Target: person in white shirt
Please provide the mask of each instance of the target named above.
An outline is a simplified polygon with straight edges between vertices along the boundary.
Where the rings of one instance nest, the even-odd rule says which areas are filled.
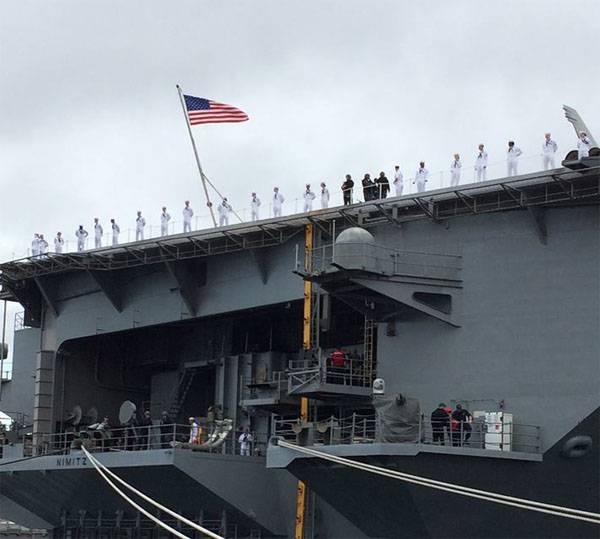
[[[161,236],[167,236],[168,234],[168,230],[169,222],[171,218],[170,214],[167,212],[167,208],[162,206],[162,210],[160,218],[161,226]]]
[[[558,149],[557,143],[551,138],[551,133],[545,133],[545,140],[543,144],[542,149],[543,164],[544,170],[553,169],[555,168],[555,155]]]
[[[280,217],[282,213],[282,205],[285,200],[283,195],[279,191],[279,187],[274,187],[273,192],[274,190],[273,203],[273,217]]]
[[[112,236],[112,246],[117,246],[118,244],[118,238],[120,233],[120,229],[119,225],[115,222],[115,219],[111,219],[110,222],[111,222]]]
[[[194,214],[193,210],[190,205],[190,203],[187,199],[185,202],[185,206],[183,210],[183,232],[191,232],[191,226],[192,218]]]
[[[240,456],[251,456],[251,447],[253,440],[253,436],[249,431],[248,427],[245,427],[242,433],[239,437],[240,449]]]
[[[516,147],[514,141],[508,141],[507,160],[507,177],[516,176],[518,173],[518,166],[519,158],[522,154],[521,148]]]
[[[33,239],[31,243],[31,257],[35,257],[39,255],[40,248],[39,241],[39,234],[35,233]]]
[[[399,165],[395,165],[394,176],[393,184],[395,188],[396,196],[402,196],[403,190],[403,175],[400,169]]]
[[[43,234],[39,234],[39,253],[40,255],[47,254],[48,252],[48,247],[49,247],[48,243],[45,239]]]
[[[103,233],[103,229],[99,222],[99,218],[94,218],[94,230],[95,248],[100,248],[101,246]]]
[[[60,254],[63,252],[64,244],[64,237],[63,239],[62,234],[59,230],[59,233],[58,231],[54,240],[54,249],[55,253]]]
[[[478,147],[478,153],[476,157],[475,169],[476,171],[476,182],[486,181],[487,173],[488,155],[484,148],[484,144],[480,144]]]
[[[231,213],[232,209],[231,205],[228,203],[227,198],[223,198],[222,203],[218,206],[219,220],[219,226],[227,226],[229,223],[229,214]]]
[[[458,153],[454,155],[454,159],[451,165],[451,179],[450,183],[451,187],[455,187],[459,185],[462,165],[460,160],[460,156]]]
[[[591,147],[591,142],[588,137],[586,132],[582,131],[579,135],[578,148],[578,159],[582,159],[584,157],[589,157],[589,151]]]
[[[420,193],[425,191],[425,185],[428,181],[428,176],[429,172],[425,167],[425,162],[421,162],[415,176],[413,183],[417,185],[417,191]]]
[[[84,229],[82,225],[79,225],[79,228],[77,229],[75,234],[77,238],[77,244],[78,252],[84,251],[85,247],[85,243],[86,239],[88,236],[88,232]]]
[[[189,417],[190,432],[189,437],[188,444],[200,444],[199,436],[200,432],[199,425],[194,417]]]
[[[330,194],[329,191],[326,186],[325,182],[321,182],[320,186],[321,188],[321,196],[320,194],[321,202],[321,208],[324,209],[328,208],[330,198]]]
[[[304,203],[303,206],[303,210],[304,212],[308,212],[312,211],[312,203],[316,196],[311,190],[311,188],[310,184],[306,184],[306,188],[304,193],[303,194]]]
[[[141,211],[137,211],[136,224],[136,241],[144,240],[144,230],[146,225],[146,221],[144,217],[143,218],[142,213]]]
[[[259,220],[259,208],[261,204],[260,200],[257,196],[255,192],[252,192],[251,197],[252,195],[251,202],[251,221],[255,221]]]

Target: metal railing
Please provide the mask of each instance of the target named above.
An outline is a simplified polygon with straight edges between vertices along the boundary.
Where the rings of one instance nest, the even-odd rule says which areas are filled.
[[[486,422],[480,419],[470,422],[454,422],[444,426],[432,426],[431,422],[422,415],[414,425],[416,434],[412,442],[386,442],[382,438],[382,429],[376,414],[364,414],[354,413],[349,416],[340,418],[333,416],[312,425],[314,443],[328,444],[355,444],[380,442],[387,443],[412,443],[480,449],[538,454],[542,452],[541,439],[541,430],[539,426],[511,422],[511,423]],[[275,436],[288,440],[297,441],[300,424],[298,418],[275,416],[272,423],[272,430]]]
[[[288,390],[288,380],[287,373],[283,371],[272,371],[269,375],[262,377],[250,377],[240,376],[240,383],[242,400],[250,400],[268,396],[279,397],[283,395]]]
[[[295,392],[303,386],[306,386],[315,381],[321,384],[335,384],[343,386],[360,387],[370,387],[372,383],[371,376],[366,368],[366,364],[364,358],[360,357],[345,357],[344,366],[335,366],[330,363],[330,359],[322,355],[318,358],[297,360],[290,360],[287,374],[288,378],[288,392]]]
[[[389,247],[377,244],[366,244],[362,242],[345,242],[341,244],[329,243],[318,247],[308,252],[309,262],[306,266],[297,249],[295,267],[298,272],[307,267],[312,274],[318,274],[333,269],[333,263],[348,269],[361,269],[373,271],[390,276],[397,275],[461,281],[462,257],[458,255],[443,254],[393,249]]]
[[[541,172],[544,167],[540,152],[524,153],[519,159],[519,174]],[[430,171],[426,190],[444,188],[452,185],[452,171],[448,167],[442,170]],[[485,180],[505,178],[508,173],[504,152],[496,160],[488,162]],[[463,163],[460,185],[477,184],[478,177],[473,158],[478,152],[474,151]],[[159,222],[159,212],[146,215],[145,239],[161,237],[161,226]],[[286,192],[286,200],[283,206],[283,215],[299,214],[303,209],[303,198]],[[416,171],[418,163],[414,162],[414,167],[402,168],[404,179],[404,195],[414,194],[418,192],[415,182]],[[329,183],[330,199],[328,204],[330,208],[343,205],[342,180]],[[263,202],[260,213],[262,219],[273,217],[272,193],[269,188],[263,192]],[[245,202],[233,201],[234,207],[242,222],[249,221],[253,213],[247,198]],[[209,213],[194,215],[192,226],[193,230],[208,229],[214,227]],[[353,203],[359,203],[366,199],[361,182],[361,173],[354,176],[355,186],[350,192]],[[136,236],[135,227],[128,227],[124,225],[119,236],[121,243],[134,241]],[[168,235],[177,234],[183,230],[183,219],[173,218],[168,224]],[[12,251],[11,260],[17,260],[31,256],[31,249],[19,246]],[[106,232],[102,236],[102,246],[112,245],[112,232],[107,219],[104,220]],[[85,249],[92,249],[94,245],[94,231],[91,221],[87,227],[89,234],[85,243]],[[63,251],[67,253],[77,251],[77,241],[66,237]],[[396,190],[393,184],[394,174],[390,171],[388,178],[391,188],[386,198],[396,197]],[[127,220],[124,215],[114,215],[118,223],[133,222],[136,216],[130,213]],[[312,203],[314,211],[321,208],[320,191],[315,185],[316,200]],[[376,186],[368,188],[375,193],[374,199],[382,200],[382,187]],[[47,238],[51,251],[53,246],[53,234]],[[236,214],[230,214],[230,222],[238,222]],[[181,215],[178,207],[172,212],[175,217]],[[77,223],[70,223],[68,230],[75,230]],[[561,159],[556,155],[556,166],[560,166]],[[448,164],[453,160],[448,155]],[[57,229],[64,229],[64,223]],[[167,204],[172,210],[174,205]]]
[[[238,438],[239,434],[231,431],[222,444],[215,447],[201,447],[209,438],[214,431],[212,426],[198,426],[197,435],[192,437],[192,429],[190,425],[176,424],[168,425],[136,426],[102,429],[86,429],[75,432],[65,432],[52,434],[47,436],[43,445],[42,454],[68,454],[71,450],[80,448],[81,443],[86,443],[86,447],[93,452],[136,451],[143,451],[181,447],[191,449],[200,449],[206,452],[233,455],[241,454]],[[252,439],[250,443],[250,455],[265,456],[268,440],[268,434],[252,432]]]
[[[94,537],[98,538],[119,537],[135,537],[162,538],[164,533],[155,523],[144,517],[133,518],[120,515],[116,517],[104,512],[96,515],[83,511],[82,515],[63,519],[62,525],[54,529],[54,537]],[[195,520],[205,528],[214,533],[230,539],[235,539],[246,536],[240,534],[237,523],[228,523],[224,525],[223,520],[218,518],[206,518],[198,519],[198,515],[189,515],[190,520]],[[198,537],[197,532],[187,525],[165,515],[161,515],[161,521],[185,534],[190,537]],[[26,536],[31,538],[31,533]]]

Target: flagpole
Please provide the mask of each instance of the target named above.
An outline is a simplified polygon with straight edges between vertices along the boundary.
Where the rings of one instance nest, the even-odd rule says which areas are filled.
[[[214,226],[216,227],[217,223],[215,218],[213,209],[206,184],[206,178],[203,171],[192,132],[188,114],[182,91],[179,85],[176,85],[186,122],[195,157],[202,183],[203,188]]]

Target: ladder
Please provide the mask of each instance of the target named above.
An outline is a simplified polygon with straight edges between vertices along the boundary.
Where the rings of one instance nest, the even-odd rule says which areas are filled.
[[[363,380],[363,384],[366,388],[371,385],[375,376],[376,371],[375,342],[377,327],[376,321],[365,317],[364,334],[364,359]]]

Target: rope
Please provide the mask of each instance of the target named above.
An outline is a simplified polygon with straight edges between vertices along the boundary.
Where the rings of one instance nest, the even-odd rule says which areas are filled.
[[[120,492],[104,474],[104,472],[109,475],[129,490],[157,508],[202,533],[214,539],[225,539],[221,536],[216,534],[194,522],[162,505],[152,499],[140,491],[130,485],[108,469],[105,465],[89,453],[85,447],[81,447],[85,454],[96,469],[115,490],[135,507],[138,508],[128,497]],[[171,528],[169,530],[181,537],[187,538],[188,537]],[[143,512],[148,516],[154,520],[150,514]],[[169,528],[166,524],[162,523],[164,527]]]
[[[473,498],[480,499],[519,508],[592,523],[600,525],[600,514],[528,500],[470,488],[395,471],[355,461],[325,453],[279,440],[277,445],[313,456],[386,477],[401,480],[407,482]]]
[[[83,448],[84,452],[96,470],[112,489],[120,496],[136,509],[158,525],[181,539],[190,539],[190,538],[164,523],[144,509],[125,494],[113,483],[108,478],[105,474],[99,467],[91,456],[88,451]]]
[[[202,171],[202,176],[207,183],[214,189],[217,194],[221,199],[223,202],[224,198],[225,198],[215,186],[203,172]],[[234,215],[241,221],[239,222],[243,222],[242,218],[239,215],[231,206],[231,210]]]

